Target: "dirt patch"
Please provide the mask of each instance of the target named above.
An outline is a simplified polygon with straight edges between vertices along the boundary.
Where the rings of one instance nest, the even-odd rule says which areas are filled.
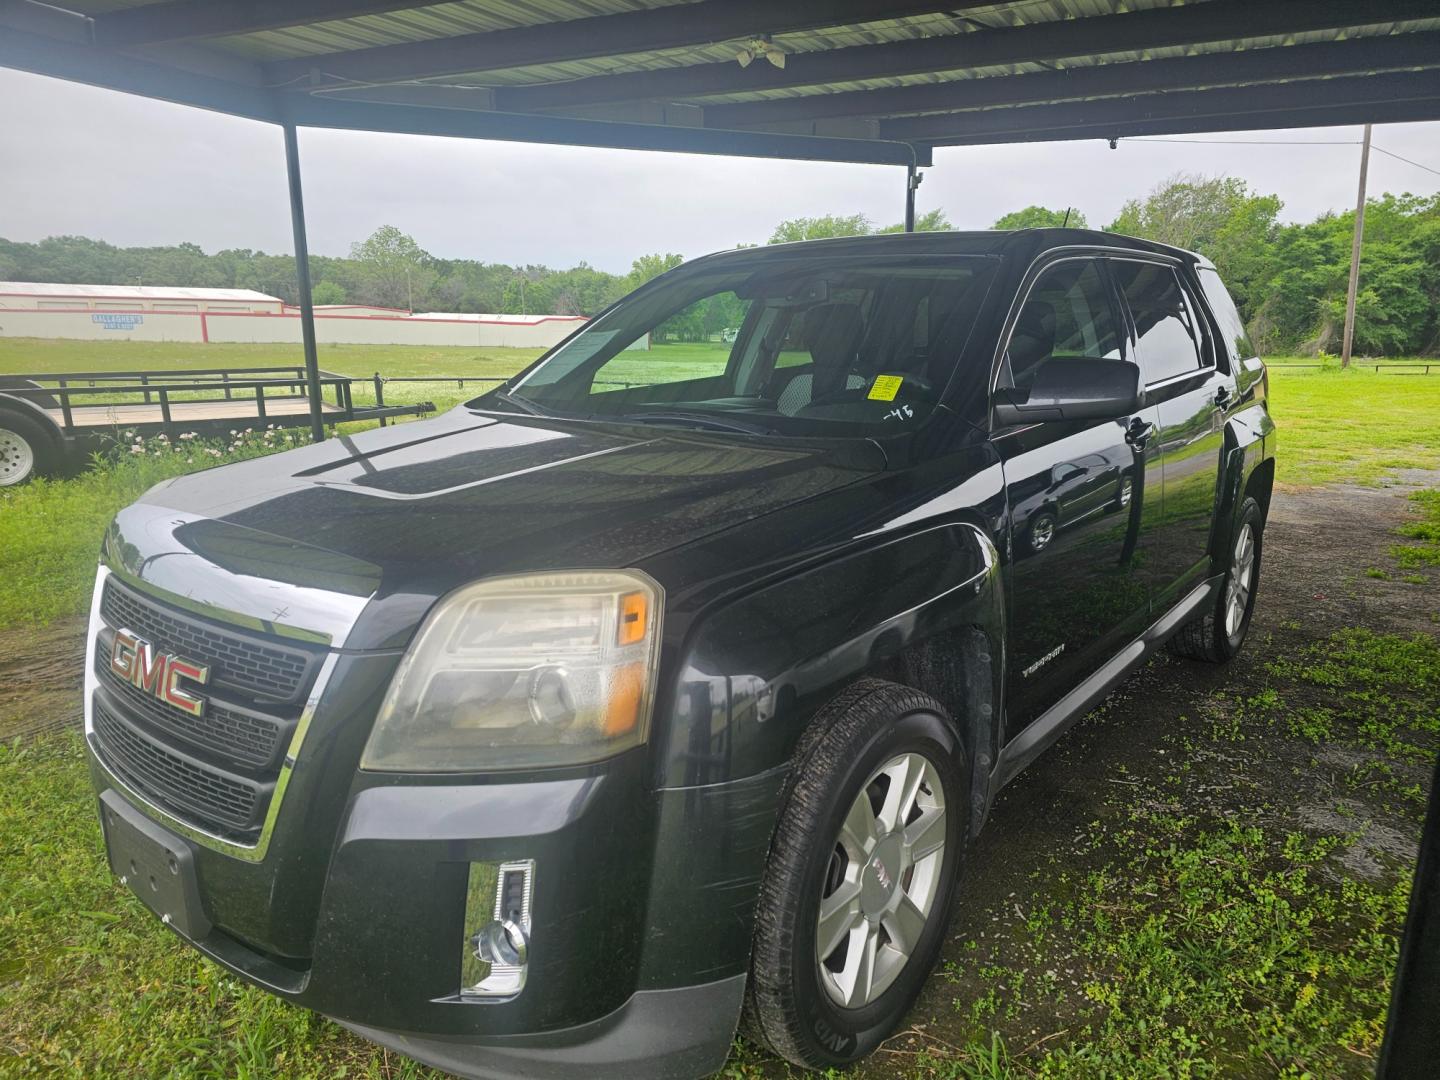
[[[21,627],[0,631],[0,740],[79,725],[82,713],[86,619],[77,618],[57,621],[45,627]]]

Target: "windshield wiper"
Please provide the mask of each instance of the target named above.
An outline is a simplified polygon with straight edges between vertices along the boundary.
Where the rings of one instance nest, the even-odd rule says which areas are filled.
[[[525,414],[536,416],[544,415],[539,409],[527,400],[517,396],[502,388],[498,388],[490,392],[489,396],[496,400],[514,407]]]
[[[618,422],[673,425],[681,424],[710,429],[762,435],[774,435],[773,429],[760,425],[714,415],[682,412],[646,412],[619,415],[611,418]],[[601,414],[593,419],[606,419]]]

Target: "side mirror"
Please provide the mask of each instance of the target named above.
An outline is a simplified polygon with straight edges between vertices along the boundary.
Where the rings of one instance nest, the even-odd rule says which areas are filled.
[[[1138,411],[1145,404],[1138,365],[1123,360],[1090,358],[1051,359],[1038,365],[1029,392],[999,387],[995,392],[993,411],[996,422],[1002,426],[1052,421],[1118,418]]]

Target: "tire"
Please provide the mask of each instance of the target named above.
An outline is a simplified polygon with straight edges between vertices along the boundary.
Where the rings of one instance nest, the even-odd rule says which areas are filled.
[[[1230,541],[1226,572],[1219,594],[1210,610],[1180,628],[1167,644],[1171,652],[1186,658],[1213,663],[1227,662],[1238,652],[1247,635],[1258,591],[1262,561],[1264,518],[1257,501],[1246,497]]]
[[[944,937],[968,831],[968,773],[956,731],[939,704],[919,691],[874,679],[859,682],[819,714],[797,750],[760,892],[745,1012],[746,1034],[798,1066],[822,1068],[848,1065],[871,1052],[896,1028],[935,964]],[[828,926],[833,949],[823,958],[817,945],[823,900],[831,911]],[[910,822],[890,831],[885,823],[899,817]],[[870,859],[855,848],[868,841]],[[865,837],[866,807],[873,832]],[[866,959],[873,979],[863,984]]]
[[[1053,543],[1058,524],[1055,512],[1046,509],[1038,512],[1033,516],[1026,529],[1025,538],[1026,548],[1037,555]]]
[[[0,487],[14,486],[25,483],[36,476],[54,474],[58,469],[60,462],[51,437],[40,423],[20,413],[6,409],[0,411]]]

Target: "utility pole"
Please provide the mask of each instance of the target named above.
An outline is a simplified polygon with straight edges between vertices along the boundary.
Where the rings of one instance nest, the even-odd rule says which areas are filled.
[[[1359,270],[1363,233],[1368,165],[1371,143],[1371,124],[1364,125],[1357,201],[1347,296],[1341,360],[1342,369],[1348,367],[1351,360],[1357,297]]]

